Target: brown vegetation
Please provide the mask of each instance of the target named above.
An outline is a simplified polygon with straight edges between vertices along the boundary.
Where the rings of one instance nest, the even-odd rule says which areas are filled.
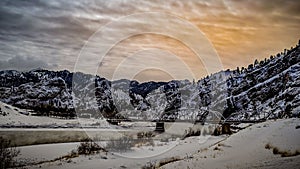
[[[214,136],[218,136],[224,134],[230,134],[228,135],[232,134],[232,132],[230,128],[230,124],[226,123],[222,124],[220,126],[216,127],[213,133]]]
[[[270,145],[272,144],[267,143],[265,146],[266,149],[272,150],[273,154],[277,155],[278,154],[282,156],[280,157],[288,157],[300,155],[300,151],[298,150],[294,151],[294,152],[283,150],[281,150],[277,147]]]
[[[179,157],[169,157],[171,158],[166,158],[156,162],[150,162],[146,164],[148,165],[143,166],[142,169],[157,169],[163,166],[163,165],[167,165],[166,164],[181,160],[183,159]]]
[[[83,142],[81,142],[77,149],[77,152],[80,156],[81,154],[86,155],[88,155],[96,153],[99,153],[101,151],[107,152],[106,150],[93,141],[89,139],[88,139]]]
[[[16,163],[17,162],[13,159],[16,157],[20,154],[20,151],[16,149],[16,147],[11,145],[11,141],[3,138],[4,137],[0,137],[0,168],[3,169],[9,168],[14,166]]]
[[[151,135],[150,134],[146,136],[144,134],[143,136],[140,134],[138,139],[134,139],[133,137],[127,136],[122,137],[116,140],[112,140],[108,141],[107,146],[106,144],[106,148],[108,151],[125,152],[131,150],[132,147],[150,146],[154,146],[154,142]]]

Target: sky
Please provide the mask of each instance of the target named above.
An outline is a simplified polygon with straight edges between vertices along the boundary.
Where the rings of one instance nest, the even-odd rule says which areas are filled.
[[[53,70],[60,70],[81,71],[87,73],[96,74],[109,79],[119,79],[124,78],[142,81],[167,81],[173,79],[200,79],[208,74],[227,69],[233,69],[253,63],[255,59],[263,59],[296,45],[300,37],[300,1],[296,0],[190,0],[183,1],[179,0],[167,0],[163,1],[157,0],[148,1],[144,0],[81,0],[77,1],[69,0],[62,1],[56,0],[43,1],[35,0],[1,0],[0,5],[0,70],[12,69],[21,70],[30,70],[38,67]]]

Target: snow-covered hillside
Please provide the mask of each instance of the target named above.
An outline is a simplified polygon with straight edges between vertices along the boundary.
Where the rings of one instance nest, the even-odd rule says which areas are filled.
[[[0,127],[3,128],[19,127],[24,128],[79,128],[84,127],[105,128],[111,128],[109,124],[104,120],[94,119],[88,119],[84,118],[76,119],[69,119],[69,120],[58,118],[54,118],[42,116],[32,116],[32,112],[25,109],[22,109],[0,102]]]
[[[62,116],[68,118],[76,116],[84,116],[116,118],[124,118],[147,120],[161,119],[170,120],[194,120],[204,118],[210,119],[219,118],[246,120],[252,120],[298,116],[299,118],[300,110],[300,49],[298,44],[296,47],[271,57],[262,61],[256,61],[246,68],[242,67],[235,70],[228,70],[219,72],[206,77],[196,82],[191,82],[187,80],[175,80],[168,82],[151,82],[141,83],[124,79],[112,82],[107,79],[82,73],[72,73],[66,70],[62,71],[34,70],[26,72],[21,72],[13,70],[4,71],[0,71],[0,101],[21,108],[30,109],[40,115]]]

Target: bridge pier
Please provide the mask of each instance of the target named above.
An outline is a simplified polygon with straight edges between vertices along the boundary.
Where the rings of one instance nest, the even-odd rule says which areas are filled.
[[[164,122],[156,122],[156,126],[155,131],[158,132],[165,132]]]

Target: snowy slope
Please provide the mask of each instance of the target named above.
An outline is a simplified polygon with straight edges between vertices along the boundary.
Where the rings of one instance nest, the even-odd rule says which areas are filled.
[[[200,168],[207,169],[240,168],[238,169],[258,168],[263,169],[299,168],[300,160],[300,156],[293,155],[296,151],[300,152],[300,146],[298,141],[300,137],[300,130],[295,128],[300,125],[299,118],[292,118],[290,119],[282,119],[275,121],[268,121],[254,125],[236,133],[225,140],[214,146],[204,149],[193,155],[193,158],[183,160],[165,165],[163,168],[169,169],[178,169],[185,168],[196,169]],[[283,152],[290,154],[290,157],[283,157],[279,154]],[[273,148],[277,147],[280,153],[276,154],[273,153]],[[272,148],[270,149],[266,148],[266,145],[270,145]]]
[[[92,127],[90,126],[97,127],[105,127],[105,128],[109,127],[109,125],[106,121],[97,119],[73,119],[65,120],[67,119],[54,118],[42,116],[33,116],[30,111],[29,111],[25,109],[20,109],[16,107],[0,102],[0,127],[4,128],[19,127],[32,127],[37,128],[35,127],[54,128],[71,128]]]

